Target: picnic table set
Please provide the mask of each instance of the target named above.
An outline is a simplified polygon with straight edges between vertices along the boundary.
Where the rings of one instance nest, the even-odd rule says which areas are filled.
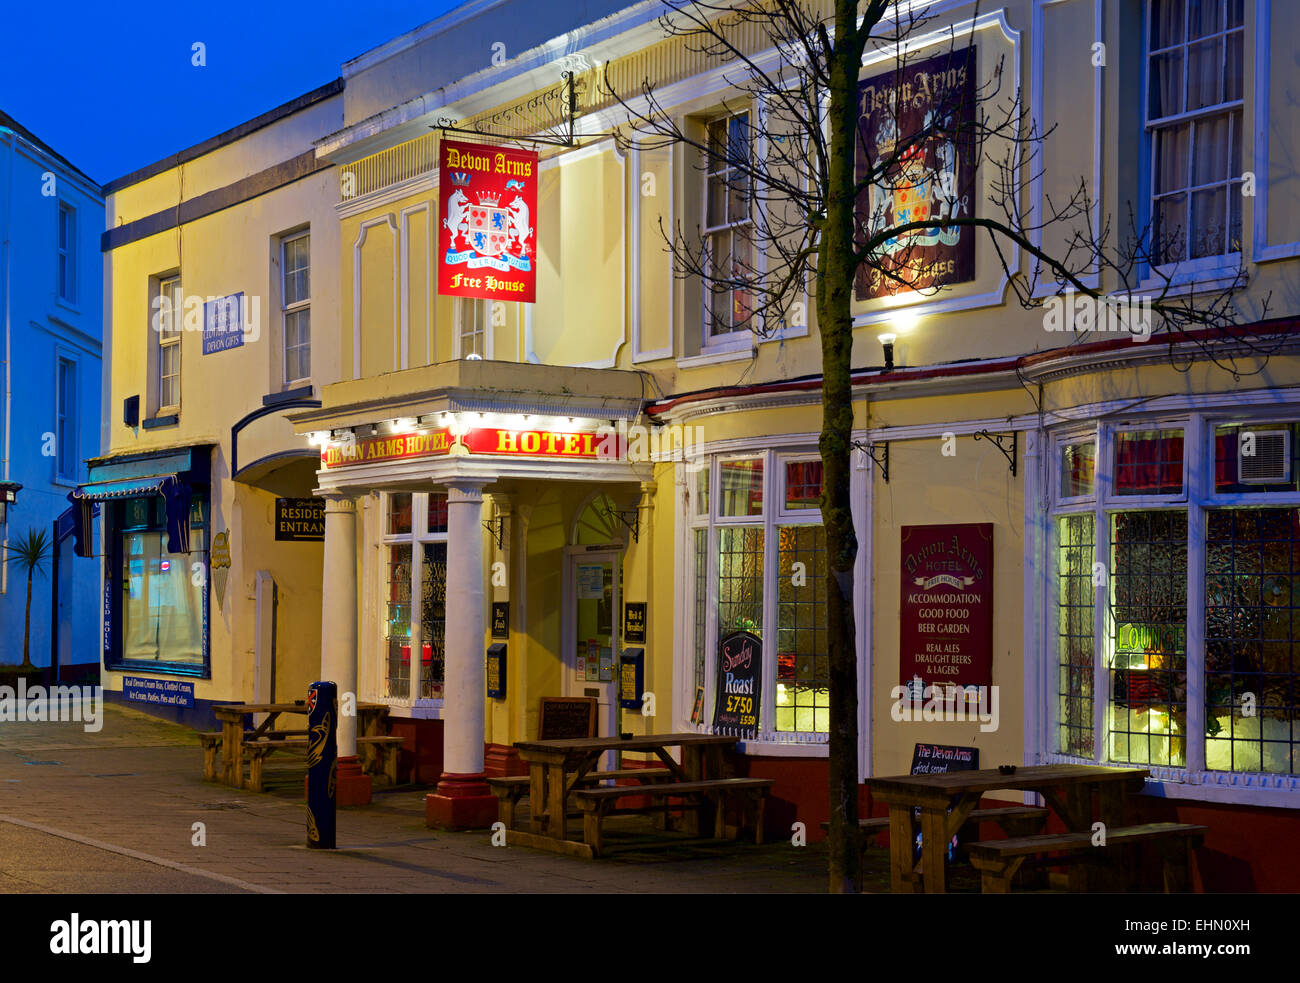
[[[1126,824],[1130,795],[1141,790],[1150,773],[1145,769],[1069,763],[975,769],[976,757],[957,770],[913,765],[913,774],[866,779],[873,800],[888,807],[888,816],[859,819],[864,845],[873,833],[889,832],[890,886],[894,893],[946,893],[954,843],[964,837],[961,853],[979,873],[983,893],[1007,893],[1033,870],[1066,866],[1069,890],[1124,890],[1133,872],[1132,848],[1157,850],[1166,892],[1186,890],[1192,849],[1201,842],[1207,827],[1180,823]],[[605,823],[611,814],[654,814],[658,828],[672,830],[679,812],[682,831],[692,836],[737,837],[749,827],[756,843],[763,843],[764,809],[773,779],[728,776],[723,756],[737,738],[703,733],[596,736],[595,700],[549,698],[551,718],[568,735],[514,743],[527,775],[488,778],[511,844],[593,859],[606,854]],[[263,789],[262,763],[270,753],[307,749],[307,731],[274,728],[281,715],[307,715],[308,706],[300,702],[214,706],[222,730],[199,735],[204,749],[204,778],[257,792]],[[359,703],[357,746],[367,770],[380,770],[396,785],[396,753],[404,738],[387,735],[389,707],[380,703]],[[983,795],[1005,791],[1036,794],[1044,804],[979,807]],[[917,755],[933,753],[977,751],[918,744]],[[977,841],[974,837],[985,826],[997,826],[1003,836]],[[256,728],[244,730],[249,714],[266,714]],[[528,800],[528,822],[520,823],[520,804]],[[644,755],[641,761],[621,761],[623,752]],[[729,807],[735,805],[738,822],[728,826]],[[573,819],[581,818],[581,833],[573,838]],[[1053,815],[1062,831],[1046,832]]]

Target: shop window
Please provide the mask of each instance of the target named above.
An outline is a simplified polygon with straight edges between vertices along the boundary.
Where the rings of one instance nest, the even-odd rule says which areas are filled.
[[[714,495],[707,495],[711,460],[691,479],[695,503],[704,502],[703,509],[692,508],[687,544],[694,572],[688,585],[695,591],[686,611],[693,617],[693,652],[681,669],[695,679],[691,723],[712,724],[718,655],[722,639],[736,630],[750,632],[762,641],[762,680],[756,727],[759,741],[806,743],[824,741],[829,729],[829,657],[826,622],[828,560],[819,508],[822,489],[821,461],[806,453],[788,456],[771,451],[746,458],[716,460]],[[773,467],[778,483],[770,497],[763,494],[764,477]]]
[[[387,529],[389,535],[409,535],[412,530],[412,493],[393,493],[388,496],[389,507]]]
[[[1244,494],[1297,491],[1297,425],[1292,423],[1275,424],[1252,423],[1218,426],[1215,431],[1215,493]]]
[[[778,526],[777,617],[777,657],[775,702],[776,730],[780,732],[829,733],[829,657],[826,636],[826,553],[824,528],[819,525]],[[796,576],[796,563],[804,564],[801,572]]]
[[[207,535],[204,501],[196,496],[190,501],[188,552],[170,553],[167,508],[162,495],[125,500],[112,510],[114,550],[120,565],[120,598],[113,608],[115,664],[123,668],[144,663],[164,671],[168,667],[203,667],[206,663],[206,631],[205,602]],[[203,576],[194,576],[194,563],[204,564]]]
[[[1110,700],[1108,711],[1108,759],[1115,762],[1182,767],[1186,762],[1186,687],[1187,513],[1179,511],[1133,511],[1113,514],[1111,526],[1109,594]]]
[[[1062,448],[1059,493],[1061,498],[1071,498],[1091,496],[1094,492],[1095,474],[1096,442],[1091,438],[1085,441],[1067,444]]]
[[[721,461],[719,466],[720,482],[720,515],[728,517],[748,517],[761,516],[763,512],[763,462],[762,457],[742,460]]]
[[[784,468],[785,490],[784,507],[788,511],[820,508],[822,489],[822,472],[823,466],[821,460],[787,461]]]
[[[1090,513],[1062,516],[1057,521],[1058,628],[1058,751],[1089,758],[1094,756],[1094,619],[1096,590],[1093,565],[1095,552],[1095,517]]]
[[[387,549],[387,663],[387,692],[390,697],[408,698],[410,693],[411,637],[411,578],[412,544],[391,544]]]
[[[1137,432],[1118,432],[1115,436],[1114,461],[1115,495],[1165,495],[1181,493],[1183,486],[1183,434],[1181,430],[1154,430]]]
[[[1241,249],[1244,42],[1243,0],[1149,0],[1147,132],[1151,165],[1152,255],[1157,265],[1235,253]]]
[[[1300,773],[1300,668],[1295,621],[1300,616],[1300,509],[1292,508],[1211,509],[1207,514],[1205,647],[1206,765],[1210,771]]]
[[[386,496],[384,556],[386,560],[383,584],[386,619],[383,642],[386,665],[386,696],[395,699],[443,699],[444,693],[447,557],[447,495],[443,491],[425,494],[391,493]]]
[[[693,664],[694,692],[697,694],[706,687],[707,623],[708,528],[693,529],[694,609],[694,622],[693,626],[694,640]],[[693,723],[702,722],[693,719]]]
[[[420,675],[420,697],[440,700],[444,694],[445,650],[447,558],[447,542],[424,544],[421,600],[422,604],[421,630],[423,635]],[[445,514],[443,526],[445,531]]]
[[[428,533],[446,533],[448,529],[448,501],[446,493],[430,493],[428,498],[427,521],[426,525]]]

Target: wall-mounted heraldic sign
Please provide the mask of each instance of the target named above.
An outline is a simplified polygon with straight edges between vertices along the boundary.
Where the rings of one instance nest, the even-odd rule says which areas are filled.
[[[441,295],[533,303],[536,290],[536,234],[538,154],[518,149],[443,140],[440,149],[440,206],[438,291]]]

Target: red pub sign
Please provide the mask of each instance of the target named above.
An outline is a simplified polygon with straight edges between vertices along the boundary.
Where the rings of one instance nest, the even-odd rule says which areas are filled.
[[[439,207],[442,218],[439,228],[438,293],[449,296],[533,303],[536,291],[536,237],[532,219],[537,210],[538,154],[518,149],[443,140],[440,147]]]
[[[904,526],[901,531],[900,638],[900,684],[914,687],[919,678],[921,687],[981,687],[991,685],[992,662],[993,604],[992,568],[993,523]]]

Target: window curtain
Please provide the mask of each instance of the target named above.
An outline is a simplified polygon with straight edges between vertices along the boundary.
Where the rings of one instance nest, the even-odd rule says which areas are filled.
[[[1118,441],[1116,445],[1116,470],[1117,490],[1121,492],[1158,494],[1177,492],[1182,486],[1183,437],[1134,434]]]

